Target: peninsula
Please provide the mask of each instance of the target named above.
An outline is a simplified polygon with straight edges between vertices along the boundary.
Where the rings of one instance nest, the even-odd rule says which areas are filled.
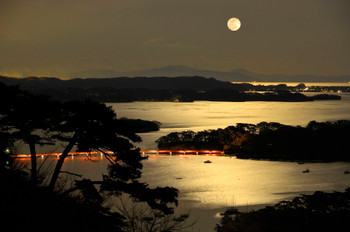
[[[173,132],[165,136],[160,137],[156,142],[159,149],[178,149],[201,150],[209,149],[214,150],[224,150],[226,154],[233,155],[238,158],[249,159],[282,160],[287,161],[321,161],[325,162],[334,161],[350,161],[350,157],[347,134],[350,129],[350,120],[340,120],[332,122],[322,122],[310,121],[306,127],[285,125],[274,122],[263,122],[256,124],[249,124],[239,123],[235,126],[229,126],[224,129],[210,130],[195,132],[191,131]]]

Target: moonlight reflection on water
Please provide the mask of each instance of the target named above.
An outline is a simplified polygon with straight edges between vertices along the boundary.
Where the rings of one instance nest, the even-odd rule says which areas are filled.
[[[261,161],[236,159],[235,157],[200,155],[150,155],[148,159],[143,161],[143,172],[141,180],[149,183],[151,187],[159,187],[171,186],[180,189],[180,202],[190,202],[192,207],[198,207],[217,208],[221,207],[255,205],[277,203],[278,201],[291,198],[301,193],[311,193],[318,190],[323,191],[330,191],[334,190],[341,191],[350,186],[350,175],[343,174],[345,170],[350,170],[350,163],[341,162],[325,163],[310,163],[300,164],[293,162]],[[98,157],[92,160],[84,158],[67,158],[64,165],[64,170],[75,173],[82,174],[84,178],[90,178],[93,180],[98,180],[102,179],[102,174],[107,172],[106,168],[108,163],[104,158]],[[303,173],[307,169],[311,171],[308,173]],[[208,160],[212,163],[203,163]]]
[[[341,162],[325,163],[310,163],[300,164],[293,162],[259,161],[253,160],[245,160],[221,156],[173,155],[151,155],[148,159],[143,161],[143,172],[141,180],[149,183],[151,187],[158,187],[171,186],[179,189],[179,206],[177,210],[179,214],[190,212],[191,220],[199,220],[194,228],[204,231],[212,231],[219,218],[214,217],[229,207],[233,206],[245,209],[254,208],[258,205],[268,205],[276,203],[281,200],[291,199],[300,194],[309,194],[315,191],[341,191],[350,186],[350,175],[343,174],[345,170],[350,170],[350,163]],[[84,158],[68,158],[64,165],[64,170],[82,174],[86,178],[97,180],[102,178],[102,173],[106,173],[107,160],[97,157],[93,162]],[[308,173],[302,173],[307,169],[311,171]],[[203,163],[208,159],[212,163]]]
[[[203,130],[223,128],[240,123],[259,123],[263,121],[270,122],[277,122],[294,126],[298,125],[305,126],[312,120],[319,121],[324,121],[344,119],[350,119],[350,93],[341,93],[342,100],[336,101],[289,102],[265,102],[261,101],[255,102],[222,102],[198,101],[187,103],[161,102],[143,102],[121,103],[109,103],[108,105],[113,107],[116,111],[118,117],[139,118],[145,120],[155,120],[162,123],[160,131],[142,134],[143,143],[138,144],[143,150],[156,149],[156,145],[154,141],[163,136],[173,132],[188,130],[199,131]]]

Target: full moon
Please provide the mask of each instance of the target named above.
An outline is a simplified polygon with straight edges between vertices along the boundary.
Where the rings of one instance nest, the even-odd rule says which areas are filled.
[[[228,28],[232,31],[235,31],[239,30],[240,26],[241,28],[241,23],[239,19],[237,18],[230,18],[227,23]]]

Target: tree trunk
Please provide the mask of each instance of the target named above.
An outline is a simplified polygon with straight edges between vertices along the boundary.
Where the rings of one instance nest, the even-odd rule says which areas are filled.
[[[30,150],[31,156],[31,181],[35,187],[36,183],[37,185],[37,170],[36,153],[35,145],[34,141],[31,140],[29,143]]]
[[[76,141],[77,133],[75,133],[66,147],[60,157],[57,163],[53,174],[51,178],[51,180],[49,184],[49,188],[52,192],[53,191],[59,175],[63,164],[65,159],[68,155],[69,151],[70,152],[74,145]]]

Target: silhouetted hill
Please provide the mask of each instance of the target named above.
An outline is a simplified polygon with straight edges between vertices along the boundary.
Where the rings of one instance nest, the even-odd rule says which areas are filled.
[[[126,77],[138,77],[142,76],[147,77],[163,77],[194,76],[213,77],[218,80],[234,82],[250,82],[254,81],[267,82],[346,82],[350,81],[350,76],[332,76],[310,75],[296,75],[274,74],[260,74],[241,69],[234,70],[226,72],[221,71],[205,70],[178,65],[171,65],[153,69],[137,71],[121,72],[113,70],[88,70],[72,73],[68,76],[72,78],[95,78]]]
[[[165,77],[194,76],[211,77],[223,81],[228,81],[232,82],[235,81],[239,82],[244,81],[248,82],[251,81],[257,81],[255,74],[249,72],[244,70],[240,70],[228,72],[224,72],[208,70],[203,70],[177,65],[171,65],[153,69],[137,71],[121,72],[110,70],[88,70],[72,73],[71,72],[70,77],[74,78],[78,77],[83,78],[95,78],[126,77],[141,77],[139,76],[148,77]]]

